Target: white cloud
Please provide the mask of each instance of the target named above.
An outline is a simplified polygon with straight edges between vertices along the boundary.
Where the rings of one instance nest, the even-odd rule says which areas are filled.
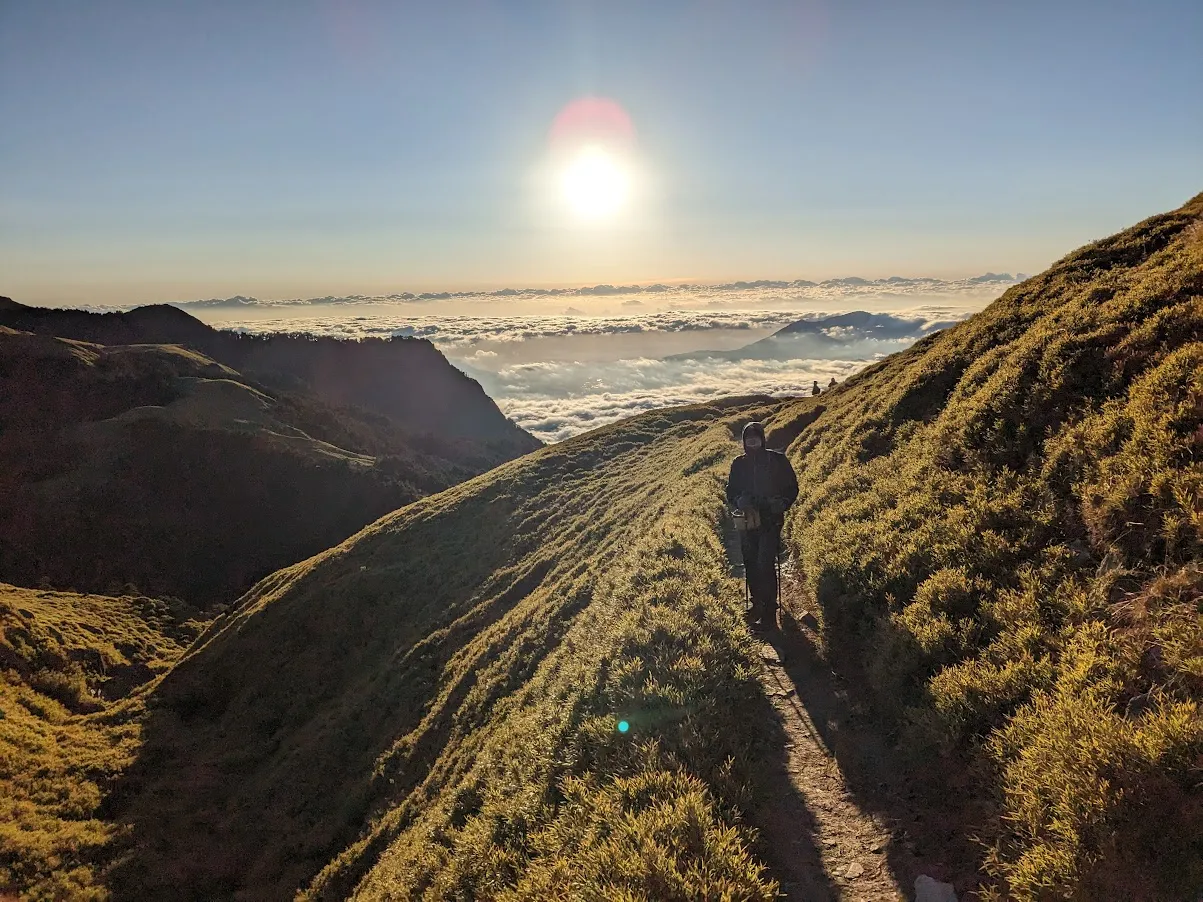
[[[414,315],[402,309],[369,315],[347,316],[336,313],[324,316],[241,319],[221,322],[219,326],[259,332],[300,331],[343,338],[402,336],[427,338],[447,352],[468,356],[474,346],[484,343],[529,341],[538,338],[573,336],[617,336],[647,333],[679,333],[718,330],[775,330],[802,319],[821,319],[831,315],[831,311],[761,310],[755,311],[679,310],[589,317],[580,313],[567,314],[512,316],[462,316]],[[927,306],[895,311],[897,318],[914,320],[916,330],[966,317],[973,308]],[[840,337],[833,328],[831,337]]]
[[[427,306],[448,301],[469,301],[483,305],[519,301],[562,301],[565,297],[619,299],[622,306],[633,306],[642,297],[659,304],[670,303],[764,306],[849,298],[909,297],[972,292],[992,292],[995,296],[1018,279],[1007,273],[988,273],[977,277],[953,280],[895,277],[871,280],[853,276],[816,283],[808,280],[757,280],[705,285],[599,285],[574,288],[522,289],[507,288],[494,291],[445,291],[419,293],[403,292],[384,295],[329,296],[301,299],[261,299],[243,296],[177,302],[181,307],[212,310],[272,307],[395,305]]]
[[[261,332],[300,331],[343,338],[400,336],[427,338],[445,350],[464,351],[481,342],[515,342],[547,337],[620,335],[650,332],[699,332],[718,329],[748,330],[781,327],[800,318],[797,313],[784,311],[716,312],[679,311],[608,316],[586,316],[582,312],[519,316],[459,316],[417,315],[401,310],[349,317],[337,314],[317,317],[288,316],[264,319],[222,321],[219,326]]]
[[[728,395],[762,394],[775,396],[808,394],[814,379],[825,387],[833,376],[841,382],[871,360],[722,361],[718,360],[678,361],[635,359],[596,364],[546,362],[509,367],[495,373],[481,374],[482,383],[509,417],[544,441],[557,441],[647,410],[702,401]]]
[[[846,280],[823,286],[763,283],[741,288],[684,291],[675,286],[641,292],[642,301],[598,290],[593,297],[574,295],[572,313],[566,313],[562,293],[531,314],[503,315],[496,298],[455,314],[433,303],[397,302],[334,307],[240,309],[205,318],[216,325],[257,331],[300,331],[339,337],[412,336],[428,339],[478,380],[509,417],[543,440],[556,441],[643,411],[730,395],[762,394],[777,396],[809,393],[813,379],[825,386],[832,377],[841,381],[885,352],[903,347],[929,331],[967,317],[1003,290],[1003,284],[938,283],[934,280],[861,284]],[[869,332],[840,322],[828,325],[824,342],[808,338],[803,330],[762,356],[786,359],[729,359],[700,352],[742,348],[791,323],[854,310],[877,311]]]

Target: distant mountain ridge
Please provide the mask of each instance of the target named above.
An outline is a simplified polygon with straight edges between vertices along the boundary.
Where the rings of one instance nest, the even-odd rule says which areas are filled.
[[[263,299],[243,295],[171,302],[176,306],[187,309],[233,309],[263,306],[293,306],[387,302],[433,301],[457,299],[493,299],[578,296],[587,297],[639,294],[662,294],[676,292],[716,292],[761,289],[886,287],[927,286],[935,290],[949,290],[954,288],[993,283],[1007,284],[1024,279],[1024,274],[992,273],[961,279],[943,279],[932,277],[893,277],[870,279],[854,276],[815,281],[806,279],[778,280],[767,279],[709,283],[600,284],[588,286],[557,288],[507,288],[483,291],[455,291],[397,292],[380,295],[353,295],[287,299]]]
[[[383,416],[328,404],[306,393],[268,389],[227,366],[181,345],[102,345],[0,328],[0,545],[0,580],[28,585],[44,584],[84,591],[124,591],[131,585],[148,594],[180,596],[201,605],[230,600],[264,574],[329,547],[380,515],[514,457],[513,447],[444,435],[410,433]]]
[[[0,520],[0,580],[84,591],[115,592],[130,586],[152,594],[170,594],[203,604],[231,600],[262,575],[328,547],[384,513],[539,447],[540,443],[507,419],[476,382],[455,368],[427,340],[406,338],[348,341],[293,335],[250,336],[215,330],[180,309],[160,304],[119,314],[33,308],[0,298]]]
[[[375,338],[352,342],[329,338],[287,334],[250,335],[214,329],[179,308],[169,305],[142,306],[127,312],[95,312],[26,306],[7,298],[0,301],[0,324],[16,330],[108,345],[176,344],[192,348],[242,373],[281,389],[306,389],[329,403],[359,406],[391,417],[408,430],[494,443],[511,451],[513,457],[538,447],[540,442],[508,420],[477,382],[453,367],[428,340],[408,337]]]
[[[853,311],[814,319],[801,319],[782,328],[770,336],[736,349],[721,351],[704,350],[672,355],[667,360],[713,359],[730,360],[774,360],[843,358],[855,354],[887,354],[902,349],[915,341],[955,324],[958,320],[930,319],[893,314]]]

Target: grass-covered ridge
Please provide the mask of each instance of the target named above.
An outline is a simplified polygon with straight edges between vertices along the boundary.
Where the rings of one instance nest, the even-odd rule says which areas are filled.
[[[829,654],[839,663],[865,668],[883,714],[897,726],[901,749],[914,755],[987,760],[1002,822],[981,825],[998,889],[1017,898],[1194,899],[1203,885],[1203,570],[1203,199],[1202,195],[1181,208],[1078,251],[1007,293],[984,312],[864,372],[818,402],[785,406],[772,423],[794,438],[789,453],[803,477],[790,537],[822,612]]]
[[[767,418],[770,442],[789,446],[803,492],[786,531],[818,610],[828,662],[874,693],[877,713],[891,726],[897,753],[931,772],[994,806],[976,827],[995,894],[1020,899],[1196,900],[1203,885],[1203,716],[1203,577],[1200,566],[1203,419],[1203,198],[1073,254],[969,320],[873,367],[819,398],[772,402],[738,400],[650,413],[540,450],[388,515],[341,544],[265,578],[171,666],[180,645],[113,641],[98,621],[76,627],[49,594],[3,610],[0,785],[34,829],[3,832],[0,892],[141,899],[428,899],[771,899],[775,891],[748,816],[765,764],[782,748],[721,545],[722,485],[742,424]],[[172,620],[148,600],[97,600],[118,633],[141,635],[135,616],[169,639]],[[109,702],[100,682],[114,672],[138,673],[148,681]]]
[[[281,898],[305,886],[310,898],[414,899],[523,898],[672,899],[771,899],[773,886],[753,856],[737,811],[771,718],[759,688],[718,531],[722,486],[738,427],[757,409],[727,405],[656,412],[541,451],[388,516],[338,547],[265,580],[180,663],[159,687],[123,820],[132,825],[132,850],[112,879],[119,896],[167,895],[171,887],[186,886],[197,897]]]
[[[312,391],[272,389],[188,347],[156,344],[104,345],[0,328],[0,578],[13,583],[83,591],[177,596],[205,606],[232,602],[266,574],[324,549],[407,502],[469,478],[536,446],[477,441],[445,434],[435,422],[422,433],[410,432],[388,416],[326,402]],[[421,391],[398,383],[398,394]]]

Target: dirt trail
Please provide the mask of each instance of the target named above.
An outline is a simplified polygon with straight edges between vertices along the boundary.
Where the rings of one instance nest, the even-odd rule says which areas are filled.
[[[797,686],[781,666],[775,648],[764,645],[764,681],[788,737],[787,764],[791,792],[776,792],[773,806],[757,813],[757,820],[776,857],[784,896],[789,899],[906,900],[888,865],[884,852],[893,840],[891,825],[861,809],[853,798],[832,752],[828,749],[799,696]],[[812,826],[810,841],[797,838],[798,806],[804,806]]]
[[[965,829],[964,795],[949,791],[947,807],[926,801],[895,763],[897,757],[840,677],[833,673],[820,656],[806,599],[788,563],[783,569],[782,630],[761,646],[762,681],[780,720],[786,745],[778,766],[767,766],[770,789],[765,802],[750,814],[760,830],[785,898],[797,900],[865,900],[911,900],[916,877],[922,873],[955,884],[961,902],[969,898],[964,891],[977,883],[974,874],[975,851]]]

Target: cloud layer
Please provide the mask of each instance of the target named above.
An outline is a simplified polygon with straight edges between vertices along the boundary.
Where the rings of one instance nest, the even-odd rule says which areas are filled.
[[[761,394],[775,396],[809,393],[813,379],[825,387],[832,377],[842,381],[863,366],[969,314],[971,307],[922,307],[885,314],[844,314],[832,320],[830,313],[777,310],[743,311],[651,311],[625,306],[621,315],[593,317],[565,314],[521,316],[442,316],[390,308],[364,313],[348,310],[310,315],[247,319],[239,327],[259,331],[300,331],[349,338],[376,336],[414,336],[429,339],[482,385],[514,421],[544,441],[556,441],[649,409],[702,401],[724,395]],[[722,344],[732,350],[710,354],[703,350]],[[788,326],[791,330],[766,342],[763,338]],[[681,341],[689,342],[691,350],[679,354]]]
[[[346,338],[409,336],[428,339],[481,384],[511,419],[545,441],[556,441],[649,409],[701,401],[724,395],[762,394],[775,396],[808,393],[814,379],[824,387],[832,377],[841,381],[867,364],[984,307],[1012,284],[1010,277],[990,274],[975,280],[905,279],[735,283],[723,286],[596,286],[586,289],[316,299],[269,303],[243,298],[202,303],[196,312],[213,325],[257,331],[307,332]]]
[[[900,298],[954,294],[997,293],[1025,277],[1021,274],[989,273],[976,277],[954,280],[894,277],[872,280],[854,276],[817,282],[802,279],[790,281],[772,280],[739,281],[720,284],[599,285],[573,288],[509,288],[492,291],[403,292],[381,295],[356,295],[285,299],[262,299],[246,296],[180,301],[175,305],[194,310],[241,310],[280,307],[395,305],[426,306],[448,301],[476,302],[482,305],[525,302],[542,303],[601,299],[622,307],[655,306],[713,307],[794,305],[853,298]]]
[[[483,386],[513,420],[544,441],[557,441],[647,410],[708,400],[725,395],[759,394],[781,396],[809,393],[813,379],[825,387],[833,376],[840,382],[871,361],[863,360],[720,361],[716,360],[680,361],[637,359],[594,364],[550,362],[509,367],[494,373],[478,373]]]
[[[778,329],[798,319],[798,315],[785,311],[731,312],[722,311],[708,312],[686,311],[600,317],[571,314],[514,316],[446,316],[396,311],[377,315],[304,317],[290,316],[272,319],[234,320],[221,323],[224,328],[240,328],[255,331],[302,331],[345,338],[400,336],[426,338],[451,353],[485,342],[516,342],[549,337],[580,336],[618,336],[653,332],[676,333],[733,329],[737,330]]]
[[[823,311],[692,311],[682,310],[592,317],[574,314],[513,316],[444,316],[427,314],[413,315],[403,311],[353,316],[334,314],[316,317],[286,316],[268,319],[224,321],[221,326],[259,332],[274,331],[300,331],[345,338],[403,336],[429,339],[450,355],[466,354],[481,344],[520,342],[543,338],[625,336],[653,333],[700,333],[733,330],[750,332],[774,331],[801,320],[825,320],[832,315]],[[906,327],[907,337],[918,338],[928,330],[966,317],[970,308],[922,307],[889,316]]]

